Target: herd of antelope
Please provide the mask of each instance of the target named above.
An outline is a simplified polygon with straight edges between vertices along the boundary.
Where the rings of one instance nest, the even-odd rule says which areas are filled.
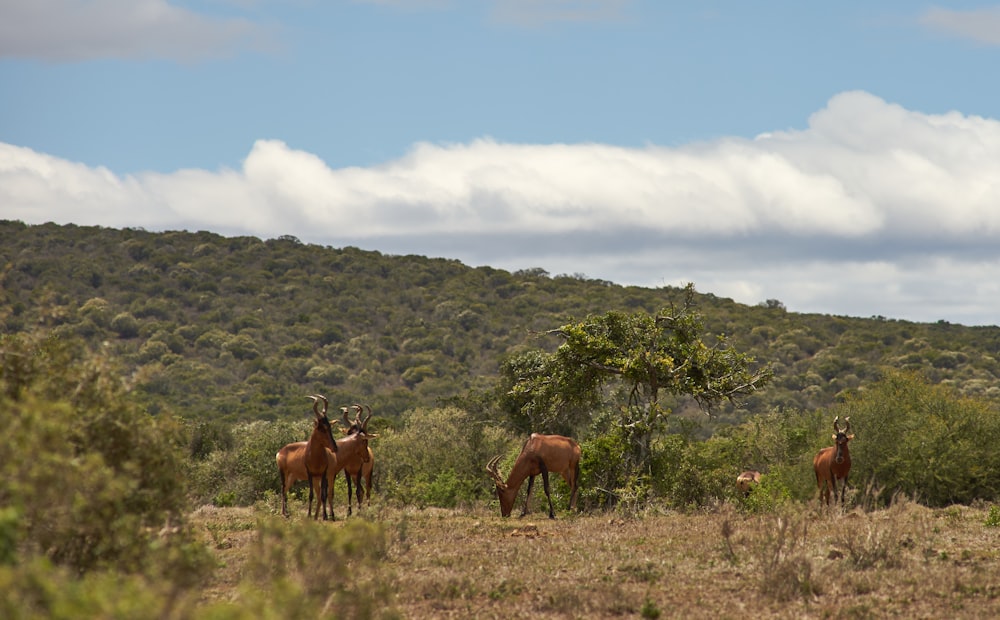
[[[361,509],[362,493],[361,480],[365,479],[368,498],[370,502],[371,479],[374,463],[374,455],[367,442],[378,436],[367,429],[372,414],[371,408],[367,407],[368,415],[362,418],[363,407],[358,404],[352,406],[355,412],[354,421],[349,420],[349,407],[341,407],[344,426],[341,430],[344,437],[334,440],[332,424],[327,416],[328,400],[319,394],[307,397],[313,400],[314,426],[308,441],[290,443],[279,450],[276,456],[282,487],[282,514],[288,517],[287,500],[288,491],[296,481],[307,481],[309,486],[309,501],[307,515],[318,520],[321,506],[324,520],[335,519],[331,489],[339,472],[344,471],[348,487],[348,514],[351,515],[352,497],[351,484],[356,481],[358,509]],[[314,495],[318,500],[315,514],[312,509]],[[320,412],[319,407],[321,400],[323,406]]]
[[[309,440],[287,444],[275,454],[282,485],[282,515],[289,516],[287,505],[288,491],[295,482],[306,480],[309,486],[308,516],[318,520],[321,509],[324,520],[335,519],[331,490],[338,474],[343,470],[347,484],[348,515],[352,515],[352,503],[355,499],[360,512],[363,498],[370,504],[374,455],[368,441],[378,436],[368,431],[368,425],[372,415],[371,406],[355,404],[350,407],[341,407],[343,426],[340,430],[343,437],[336,440],[333,435],[333,425],[327,416],[329,401],[322,394],[308,396],[313,402],[314,425]],[[555,515],[550,490],[549,473],[561,475],[570,487],[569,509],[576,510],[580,471],[581,449],[578,442],[570,437],[532,433],[524,445],[505,480],[498,470],[500,454],[487,463],[486,470],[494,482],[502,516],[507,517],[511,514],[516,497],[524,479],[528,480],[522,516],[527,515],[535,477],[541,475],[551,520]],[[845,427],[841,430],[838,415],[834,420],[833,446],[824,448],[814,457],[814,470],[822,504],[829,505],[831,493],[836,502],[840,480],[840,503],[843,504],[851,465],[848,443],[853,437],[849,417],[845,418]],[[746,498],[761,480],[761,472],[748,470],[739,474],[736,481],[737,490]],[[351,408],[354,412],[354,420],[348,418]],[[314,496],[318,504],[313,512]]]

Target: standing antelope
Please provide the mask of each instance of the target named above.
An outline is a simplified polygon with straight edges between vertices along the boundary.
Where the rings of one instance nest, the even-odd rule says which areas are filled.
[[[570,509],[575,510],[579,480],[581,451],[579,444],[573,439],[557,435],[543,435],[533,433],[526,442],[516,460],[506,481],[501,476],[498,469],[499,456],[494,457],[487,466],[486,470],[494,481],[500,504],[502,516],[506,517],[510,515],[518,491],[525,478],[529,478],[524,507],[521,516],[526,515],[535,476],[541,474],[545,493],[548,499],[550,520],[555,518],[548,477],[549,472],[561,474],[571,488]]]
[[[368,505],[370,505],[370,500],[374,462],[374,457],[371,447],[367,446],[367,460],[363,461],[357,458],[345,459],[343,469],[347,483],[348,515],[352,514],[352,481],[356,481],[357,494],[356,496],[358,509],[361,509],[363,494]],[[353,405],[356,412],[354,422],[349,422],[348,417],[348,408],[342,406],[343,420],[347,428],[343,429],[346,435],[352,435],[363,431],[370,440],[378,436],[368,432],[368,423],[372,415],[371,407],[367,405],[368,414],[362,421],[361,417],[362,405]],[[361,479],[365,479],[365,489],[362,489]]]
[[[748,497],[753,487],[760,483],[761,477],[761,473],[754,470],[747,470],[739,474],[736,481],[737,488],[744,497]]]
[[[834,446],[824,448],[814,457],[814,468],[817,482],[820,492],[820,502],[829,505],[831,487],[834,501],[837,499],[837,480],[843,481],[840,493],[840,503],[843,504],[851,462],[848,446],[848,442],[854,438],[851,429],[849,417],[845,418],[846,427],[842,430],[839,426],[839,415],[834,419],[834,433],[832,437],[835,442]]]
[[[288,444],[279,450],[275,457],[281,479],[282,489],[282,516],[289,516],[287,508],[287,492],[296,481],[307,480],[310,487],[308,515],[312,517],[312,502],[315,491],[323,507],[324,519],[326,519],[326,499],[328,486],[326,476],[331,456],[336,459],[337,446],[332,434],[332,427],[327,416],[328,401],[323,395],[314,395],[307,397],[314,401],[313,408],[315,419],[313,431],[308,441]],[[318,410],[320,399],[324,405],[322,413]],[[318,504],[315,515],[318,520],[320,509]]]
[[[343,467],[343,463],[355,460],[363,462],[368,458],[368,435],[364,432],[360,432],[334,442],[334,451],[326,450],[327,466],[323,484],[328,488],[323,507],[323,519],[327,519],[327,502],[329,505],[329,519],[336,520],[333,505],[333,489],[336,478]],[[295,482],[308,479],[304,456],[308,442],[296,442],[287,445],[279,452],[277,458],[283,481],[283,514],[287,516],[285,505],[287,489]]]

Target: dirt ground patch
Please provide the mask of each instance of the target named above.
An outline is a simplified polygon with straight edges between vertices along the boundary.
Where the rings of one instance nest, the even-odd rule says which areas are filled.
[[[1000,546],[1000,528],[986,525],[987,508],[958,507],[932,510],[908,502],[886,510],[841,512],[800,507],[777,514],[745,515],[729,505],[705,514],[651,513],[632,518],[562,513],[553,521],[542,515],[504,519],[485,509],[459,510],[396,508],[375,505],[352,518],[381,524],[387,540],[384,556],[369,578],[391,585],[391,594],[375,604],[376,616],[414,618],[573,618],[584,617],[711,618],[768,617],[781,618],[886,617],[992,617],[1000,605]],[[271,518],[266,508],[204,508],[191,515],[223,564],[203,593],[207,600],[221,600],[239,596],[238,588],[259,518]],[[320,525],[340,529],[345,520]]]

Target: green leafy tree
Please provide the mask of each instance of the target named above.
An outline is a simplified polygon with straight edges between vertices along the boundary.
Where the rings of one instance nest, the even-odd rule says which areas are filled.
[[[683,302],[679,307],[672,304],[656,314],[612,312],[568,324],[547,333],[560,337],[563,342],[553,354],[531,350],[508,360],[502,368],[502,404],[517,426],[538,430],[565,428],[582,422],[595,407],[610,406],[618,409],[616,432],[626,444],[621,465],[626,473],[641,475],[649,472],[653,438],[665,430],[666,414],[665,397],[690,396],[704,409],[751,394],[766,385],[772,376],[769,367],[755,368],[753,356],[736,351],[721,334],[710,344],[703,340],[704,328],[701,316],[694,309],[695,290],[691,284],[683,290]]]

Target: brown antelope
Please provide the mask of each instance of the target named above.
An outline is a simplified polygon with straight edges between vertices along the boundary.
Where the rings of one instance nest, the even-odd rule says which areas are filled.
[[[849,417],[845,418],[846,428],[840,429],[839,425],[839,415],[834,419],[834,433],[832,437],[835,442],[834,446],[824,448],[818,452],[814,459],[814,468],[817,482],[820,492],[820,503],[830,505],[830,493],[831,487],[834,501],[837,499],[837,480],[842,480],[840,495],[840,503],[843,504],[851,462],[848,445],[849,441],[854,438],[851,429]]]
[[[347,483],[348,515],[352,515],[352,482],[356,481],[357,493],[356,497],[358,510],[361,509],[363,495],[367,505],[370,505],[370,500],[374,462],[374,457],[371,447],[367,446],[367,459],[363,462],[357,458],[345,459],[343,469]],[[343,419],[346,426],[343,432],[349,436],[363,431],[370,440],[378,436],[368,432],[368,423],[372,415],[371,407],[366,405],[368,416],[361,420],[362,405],[353,405],[356,412],[354,422],[349,422],[348,417],[348,407],[342,407]],[[365,488],[362,490],[362,477],[365,481]]]
[[[326,519],[326,499],[328,486],[326,474],[329,468],[330,456],[336,459],[337,444],[333,438],[331,425],[327,416],[328,401],[321,395],[313,395],[308,397],[314,401],[313,408],[315,419],[313,431],[308,441],[288,444],[278,451],[275,458],[281,478],[282,490],[282,515],[288,517],[287,494],[292,485],[298,480],[307,480],[310,487],[308,515],[312,517],[312,504],[314,491],[323,507],[324,519]],[[321,506],[317,505],[315,516],[318,519]],[[324,405],[322,413],[318,409],[320,399]]]
[[[329,518],[327,514],[327,505],[323,507],[324,520],[329,519],[336,520],[333,505],[333,490],[335,481],[343,466],[343,462],[354,460],[363,461],[368,458],[367,433],[357,433],[348,437],[335,441],[336,453],[327,449],[326,454],[328,461],[324,482],[329,491],[326,497],[329,508]],[[287,489],[295,482],[308,479],[303,458],[295,459],[290,457],[286,459],[287,464],[283,479],[288,479]],[[295,442],[284,447],[281,451],[286,451],[290,455],[303,455],[308,442]],[[287,514],[284,510],[284,495],[283,498],[283,514]]]
[[[737,488],[743,497],[748,497],[753,487],[760,483],[761,477],[761,473],[754,470],[747,470],[739,474],[736,480],[736,484]]]
[[[486,469],[495,483],[502,516],[506,517],[510,515],[518,491],[525,478],[529,478],[524,507],[521,516],[526,515],[535,476],[541,474],[544,490],[548,499],[550,520],[555,518],[548,477],[549,472],[561,474],[571,488],[570,509],[575,510],[580,469],[581,448],[574,439],[557,435],[543,435],[533,433],[526,442],[516,460],[506,481],[502,477],[498,470],[498,464],[501,457],[497,456],[490,461]]]

